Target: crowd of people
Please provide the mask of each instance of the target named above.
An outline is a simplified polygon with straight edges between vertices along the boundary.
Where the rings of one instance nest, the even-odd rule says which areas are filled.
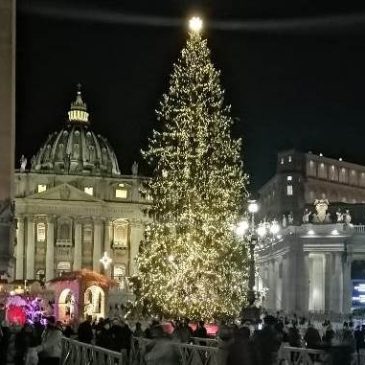
[[[94,345],[124,354],[128,358],[130,354],[133,337],[145,338],[148,345],[144,347],[143,357],[146,364],[152,364],[171,365],[179,363],[176,342],[206,346],[210,346],[206,327],[204,322],[200,321],[192,326],[189,320],[183,320],[171,321],[167,330],[166,323],[162,324],[158,320],[153,320],[144,329],[140,322],[135,322],[132,330],[125,321],[118,318],[93,320],[89,316],[76,328],[56,321],[54,317],[49,317],[45,326],[38,320],[31,324],[27,323],[16,331],[10,328],[3,322],[0,333],[0,365],[11,363],[16,365],[59,364],[62,347],[62,337],[73,338],[81,342]],[[352,321],[344,322],[341,329],[333,327],[330,322],[326,321],[319,326],[296,316],[289,318],[266,315],[261,324],[254,326],[247,322],[240,325],[221,323],[215,337],[216,341],[214,346],[219,348],[219,364],[234,365],[269,365],[278,363],[281,346],[302,347],[325,350],[332,358],[332,364],[347,365],[358,354],[365,350],[365,325],[355,325]],[[294,350],[291,355],[294,362],[297,355]]]

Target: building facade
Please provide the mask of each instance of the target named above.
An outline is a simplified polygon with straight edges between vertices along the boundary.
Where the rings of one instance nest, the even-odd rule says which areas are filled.
[[[260,189],[260,219],[267,221],[276,220],[281,224],[281,230],[279,234],[260,239],[257,249],[257,288],[262,293],[264,306],[273,311],[281,310],[306,314],[310,312],[333,313],[349,313],[354,309],[365,309],[365,166],[328,158],[310,153],[301,153],[291,150],[278,153],[276,174]]]
[[[120,282],[121,286],[126,286],[126,278],[135,272],[134,260],[144,233],[145,216],[144,211],[149,202],[140,195],[144,178],[138,176],[138,165],[134,164],[131,175],[121,175],[116,157],[112,147],[104,137],[94,133],[90,127],[88,111],[79,88],[75,101],[71,105],[66,123],[62,130],[50,134],[35,156],[31,160],[30,168],[27,170],[27,160],[22,156],[21,166],[15,175],[15,210],[17,223],[15,251],[15,279],[31,280],[35,279],[47,281],[63,273],[84,268],[91,269],[97,272],[104,272],[100,260],[105,252],[113,260],[106,273]]]
[[[257,252],[257,290],[263,294],[263,306],[273,311],[283,310],[288,313],[328,313],[347,314],[356,309],[365,307],[365,226],[337,223],[339,224],[306,224],[289,226],[283,229],[279,237],[267,239],[260,242]],[[360,292],[354,295],[355,291]]]
[[[311,153],[301,153],[294,150],[280,152],[277,157],[277,163],[276,174],[259,190],[260,196],[261,216],[270,219],[275,218],[281,222],[282,216],[292,213],[295,223],[299,225],[302,221],[303,212],[305,208],[313,207],[313,202],[317,199],[327,199],[331,204],[332,209],[335,207],[342,207],[358,205],[362,206],[365,202],[365,166],[355,164],[318,155]],[[354,210],[353,214],[356,219],[358,215]],[[334,215],[333,210],[330,215]],[[333,216],[331,221],[335,221]]]

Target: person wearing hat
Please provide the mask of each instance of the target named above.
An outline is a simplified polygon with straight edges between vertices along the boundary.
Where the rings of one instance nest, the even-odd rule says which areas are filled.
[[[59,365],[60,361],[62,345],[62,329],[56,322],[54,316],[49,316],[47,322],[47,326],[43,334],[42,339],[41,345],[37,349],[40,354],[39,365]]]

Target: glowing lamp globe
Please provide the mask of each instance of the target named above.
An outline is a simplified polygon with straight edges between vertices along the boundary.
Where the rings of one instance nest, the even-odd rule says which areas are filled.
[[[197,17],[192,17],[189,21],[189,28],[191,31],[195,33],[199,33],[201,30],[203,26],[203,22],[201,18]]]
[[[235,230],[237,235],[244,235],[247,230],[248,230],[249,226],[248,222],[246,220],[242,220],[244,221],[239,222]]]
[[[270,227],[270,232],[275,235],[280,231],[280,227],[278,223],[275,221],[273,221]]]
[[[254,200],[250,200],[252,201],[249,201],[248,207],[248,211],[252,214],[257,213],[259,209],[259,207],[256,201]]]
[[[257,229],[257,233],[261,238],[265,236],[266,234],[266,229],[265,225],[262,224],[261,223]]]

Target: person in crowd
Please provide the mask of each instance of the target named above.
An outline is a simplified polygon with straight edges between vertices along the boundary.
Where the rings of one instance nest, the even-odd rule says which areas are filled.
[[[93,339],[93,335],[92,326],[91,321],[92,323],[92,318],[89,314],[89,316],[87,316],[86,320],[79,325],[78,332],[78,339],[79,341],[84,343],[91,344],[91,343]]]
[[[1,323],[0,330],[0,365],[5,365],[6,363],[7,354],[11,335],[10,330],[5,320],[4,319]]]
[[[281,337],[279,333],[275,330],[275,324],[276,322],[273,316],[268,315],[264,319],[264,326],[262,330],[256,332],[253,338],[253,346],[254,350],[255,364],[260,365],[271,365],[276,363],[277,357],[278,352],[281,344]]]
[[[147,327],[144,333],[145,337],[149,339],[153,338],[152,337],[151,332],[154,327],[160,326],[160,324],[158,320],[154,319],[153,319],[149,327]]]
[[[176,325],[173,334],[173,338],[174,336],[175,340],[183,343],[188,343],[191,339],[192,335],[192,331],[189,325],[189,321],[190,320],[186,319],[182,321],[176,321]]]
[[[309,322],[308,327],[304,336],[304,340],[306,343],[307,348],[316,349],[317,349],[321,347],[321,338],[318,330],[314,327],[312,323],[310,323]]]
[[[25,361],[26,355],[29,349],[37,346],[37,341],[34,329],[31,324],[25,323],[21,330],[16,334],[15,339],[15,357],[14,359],[15,365],[24,365]]]
[[[132,332],[128,325],[128,324],[123,321],[122,320],[120,324],[121,328],[121,350],[123,351],[129,356],[130,349],[131,345]]]
[[[141,323],[140,322],[136,322],[135,327],[135,331],[133,332],[133,336],[136,337],[142,337],[144,336],[144,332],[143,332]]]
[[[298,329],[295,323],[293,322],[291,326],[289,327],[288,332],[288,340],[289,346],[294,347],[301,347],[301,337]]]
[[[67,338],[71,338],[75,333],[72,328],[72,327],[69,323],[67,324],[66,324],[63,330],[63,335]]]
[[[253,365],[253,352],[252,345],[250,341],[250,329],[247,327],[240,327],[235,333],[234,337],[234,341],[228,348],[228,355],[226,361],[226,365]]]
[[[144,356],[145,363],[148,365],[174,365],[179,364],[179,357],[175,347],[172,343],[171,339],[164,333],[162,326],[158,325],[151,327],[150,334],[153,341],[149,350]],[[194,354],[199,357],[198,353]]]
[[[207,331],[204,325],[206,324],[202,320],[197,323],[197,327],[193,333],[194,338],[195,337],[202,338],[207,338]]]
[[[281,337],[283,343],[288,343],[289,341],[288,334],[286,330],[284,329],[286,328],[284,324],[285,322],[285,317],[283,320],[277,321],[277,323],[275,325],[275,329]],[[288,325],[289,323],[289,322],[285,324]]]
[[[62,332],[61,323],[55,321],[55,317],[51,316],[48,320],[47,326],[44,332],[42,337],[42,341],[40,346],[38,346],[38,350],[40,357],[39,365],[59,365],[60,361],[62,345]]]
[[[96,333],[96,346],[102,347],[108,349],[112,349],[113,345],[110,320],[109,319],[105,319],[104,321],[103,319],[103,327],[99,329]]]
[[[358,354],[360,353],[360,349],[363,349],[365,346],[365,325],[362,325],[360,328],[360,325],[358,325],[355,330],[354,334],[356,345],[356,350]]]
[[[327,326],[324,336],[322,338],[323,343],[327,346],[331,346],[333,341],[335,337],[335,331],[334,331],[330,322],[331,321],[328,321],[326,322]]]
[[[38,345],[40,345],[42,340],[42,335],[45,329],[45,327],[41,322],[41,318],[39,317],[37,318],[36,318],[33,325],[35,333],[37,344]]]
[[[353,332],[350,328],[348,323],[346,322],[345,321],[343,327],[341,343],[346,346],[348,346],[351,350],[351,352],[354,352],[356,348],[356,343]]]

